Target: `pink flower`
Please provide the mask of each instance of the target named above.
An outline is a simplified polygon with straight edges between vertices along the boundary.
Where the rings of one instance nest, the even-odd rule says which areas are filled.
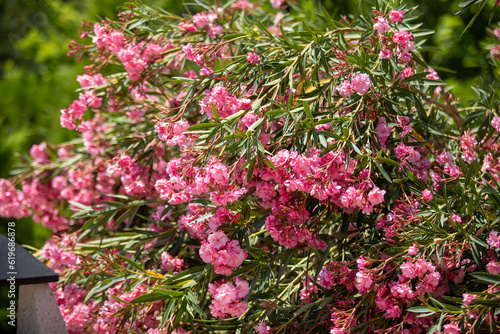
[[[64,319],[66,326],[71,333],[79,333],[83,332],[86,327],[90,324],[92,319],[90,317],[92,311],[91,306],[81,303],[72,306],[71,312],[64,312]]]
[[[491,153],[488,153],[484,158],[483,165],[481,169],[482,172],[485,172],[491,169],[491,163],[493,159],[493,157]]]
[[[182,47],[183,52],[186,54],[186,59],[192,61],[195,59],[195,54],[193,52],[193,48],[191,43],[189,43]]]
[[[86,74],[82,75],[77,75],[77,80],[80,84],[82,88],[85,88],[93,86],[99,86],[103,85],[107,83],[107,79],[103,77],[104,76],[100,73],[93,75]]]
[[[205,67],[201,68],[199,72],[200,76],[208,76],[214,73],[212,69],[205,66]]]
[[[356,274],[355,285],[359,292],[364,293],[372,286],[373,281],[372,279],[366,272],[362,271],[358,271]]]
[[[286,0],[270,0],[273,8],[278,9],[279,9],[284,5],[285,1]]]
[[[227,166],[221,163],[215,163],[207,168],[208,175],[209,175],[212,180],[218,183],[223,186],[226,186],[228,183],[229,175],[227,170]]]
[[[390,30],[390,26],[387,20],[387,19],[384,18],[380,16],[379,16],[375,18],[375,22],[376,22],[373,27],[373,30],[378,30],[376,31],[380,34],[382,34]]]
[[[254,5],[247,0],[239,0],[237,1],[232,3],[230,7],[233,10],[243,10],[252,9]]]
[[[401,308],[400,310],[399,306],[395,306],[391,305],[386,311],[383,315],[390,319],[396,319],[400,317],[402,313]]]
[[[352,94],[353,91],[353,87],[351,83],[347,80],[345,80],[341,85],[336,87],[337,90],[341,96],[345,98],[349,98]]]
[[[207,31],[207,32],[212,39],[213,39],[217,36],[222,34],[223,28],[223,26],[219,25],[212,25],[212,24],[208,26]]]
[[[450,219],[458,223],[462,223],[462,219],[457,215],[455,214],[451,216]]]
[[[434,69],[430,68],[426,69],[424,69],[425,72],[429,72],[429,73],[426,77],[427,79],[436,80],[440,80],[440,79],[437,73]]]
[[[377,187],[375,187],[370,191],[368,195],[368,199],[372,205],[376,205],[382,203],[384,200],[384,196],[386,192],[385,190],[382,190]]]
[[[477,297],[477,296],[472,294],[466,293],[464,293],[463,296],[463,301],[464,305],[469,306],[470,306]]]
[[[492,118],[491,124],[496,130],[498,133],[500,130],[500,117],[496,115]]]
[[[477,144],[477,140],[472,136],[470,135],[470,131],[468,131],[464,133],[465,134],[461,137],[460,146],[461,144],[462,154],[461,156],[464,161],[471,162],[475,161],[477,157],[475,150]]]
[[[442,166],[443,166],[447,164],[452,165],[453,161],[453,159],[450,153],[444,150],[443,151],[443,152],[436,157],[436,162],[437,162]]]
[[[417,276],[416,275],[415,271],[411,262],[406,262],[402,264],[401,264],[400,268],[402,272],[403,276],[409,279],[412,279]]]
[[[72,130],[76,128],[75,120],[75,116],[74,115],[69,113],[67,109],[62,109],[61,112],[60,121],[61,127],[66,128],[70,130]]]
[[[450,166],[445,166],[443,170],[447,173],[452,177],[458,179],[458,176],[459,178],[461,172],[460,171],[459,167],[457,165],[454,165]]]
[[[422,192],[422,197],[425,202],[429,202],[433,199],[433,195],[431,191],[428,189],[424,189]]]
[[[414,42],[412,41],[413,37],[413,35],[412,34],[407,32],[407,31],[400,30],[394,34],[393,41],[395,43],[398,45],[398,52],[405,53],[403,52],[408,52],[414,50]]]
[[[233,270],[241,265],[248,255],[246,251],[242,250],[237,240],[232,240],[228,242],[228,239],[222,231],[218,231],[209,235],[206,241],[202,242],[199,252],[201,259],[206,263],[213,263],[215,273],[222,274],[228,276],[232,274]]]
[[[67,110],[67,113],[72,114],[75,118],[80,120],[83,118],[84,114],[87,109],[87,106],[85,102],[81,100],[74,100]]]
[[[45,164],[49,163],[48,153],[47,148],[47,143],[43,142],[37,145],[33,145],[30,150],[30,154],[32,157],[35,164]]]
[[[319,275],[318,276],[318,284],[324,288],[327,289],[331,289],[333,286],[335,282],[335,277],[333,273],[324,267],[323,267]]]
[[[393,42],[400,45],[401,46],[405,46],[409,42],[410,38],[411,35],[406,31],[400,30],[395,33],[393,38]]]
[[[376,127],[374,129],[377,134],[379,141],[384,146],[386,142],[389,137],[391,132],[394,129],[388,125],[387,125],[385,117],[381,117],[378,122]]]
[[[398,75],[398,79],[399,79],[402,81],[407,78],[413,75],[414,73],[413,69],[411,67],[407,67],[401,71]],[[401,84],[404,86],[405,86],[408,84],[406,83]]]
[[[362,256],[360,256],[356,261],[357,264],[359,269],[362,270],[364,270],[368,264],[368,261]]]
[[[261,59],[259,55],[257,53],[253,52],[249,52],[246,57],[247,61],[253,64],[254,64],[258,63]]]
[[[404,63],[408,63],[411,59],[412,57],[410,53],[406,52],[398,52],[398,57],[400,61]]]
[[[424,278],[424,283],[432,287],[437,287],[441,278],[441,275],[437,272],[433,272],[429,274],[427,274]]]
[[[460,334],[460,328],[455,324],[450,323],[443,326],[444,331],[442,332],[445,334]]]
[[[209,284],[209,288],[210,294],[213,299],[210,306],[212,315],[221,319],[227,318],[228,316],[237,317],[241,316],[246,310],[248,306],[246,302],[238,300],[245,297],[249,291],[249,286],[248,282],[239,280],[239,278],[236,278],[236,286],[232,283],[226,283],[222,284],[218,283],[214,284]]]
[[[391,50],[387,49],[381,49],[381,50],[379,55],[381,59],[389,59],[393,56],[393,52]]]
[[[418,259],[418,260],[414,265],[414,269],[415,275],[421,278],[428,272],[432,273],[435,272],[435,268],[431,263],[426,261],[422,259]]]
[[[394,22],[401,22],[402,19],[404,15],[404,11],[391,10],[390,14],[389,15],[389,19]]]
[[[487,269],[490,274],[492,274],[496,275],[500,273],[500,263],[497,261],[490,261],[486,266]]]
[[[408,252],[409,255],[417,255],[419,251],[417,246],[419,246],[415,243],[413,243],[413,245],[409,247]]]
[[[397,298],[403,299],[407,299],[408,300],[414,298],[416,294],[407,284],[393,284],[390,290],[392,295]]]
[[[370,80],[368,75],[364,73],[361,73],[354,76],[351,81],[352,86],[355,91],[361,94],[364,94],[369,90],[371,81]]]
[[[179,29],[183,31],[194,32],[198,31],[197,30],[196,26],[192,23],[188,22],[180,22],[178,25]]]
[[[209,18],[206,13],[202,12],[203,13],[198,13],[193,16],[192,19],[193,23],[197,26],[196,27],[200,29],[205,27],[208,26],[211,22]]]
[[[497,231],[492,230],[489,235],[487,242],[490,247],[496,249],[500,248],[500,238]]]
[[[209,236],[207,239],[212,247],[213,247],[218,250],[228,242],[228,239],[226,235],[221,231],[217,231]]]
[[[273,23],[275,26],[279,26],[278,25],[283,18],[284,16],[283,12],[278,12],[275,16],[275,18],[273,19]]]
[[[413,129],[413,125],[410,121],[409,117],[405,116],[397,116],[398,124],[402,129],[402,132],[398,135],[402,138],[406,137]]]
[[[144,111],[136,107],[132,107],[129,111],[126,112],[126,115],[129,117],[133,124],[135,124],[139,123],[144,115]]]
[[[258,334],[268,334],[270,332],[271,328],[269,325],[268,327],[265,321],[261,321],[254,329]]]

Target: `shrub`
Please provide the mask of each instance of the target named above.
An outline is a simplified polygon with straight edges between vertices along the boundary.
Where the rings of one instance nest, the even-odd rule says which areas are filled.
[[[481,332],[498,330],[499,238],[499,119],[495,88],[475,89],[480,99],[465,108],[419,55],[420,37],[429,33],[412,24],[412,8],[381,3],[353,18],[332,19],[325,11],[314,20],[295,4],[277,0],[267,4],[239,0],[220,7],[197,1],[198,13],[185,18],[137,4],[121,15],[121,21],[96,23],[82,34],[91,44],[74,43],[70,53],[79,57],[88,55],[93,62],[79,78],[81,96],[61,113],[61,126],[81,133],[81,139],[54,146],[35,144],[21,174],[10,180],[0,180],[0,215],[18,218],[30,215],[56,232],[45,246],[40,255],[62,278],[53,288],[70,333],[93,332],[180,333],[184,332],[333,333],[361,332],[366,333]]]

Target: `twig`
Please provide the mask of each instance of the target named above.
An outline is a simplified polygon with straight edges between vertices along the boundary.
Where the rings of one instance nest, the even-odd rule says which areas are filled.
[[[446,105],[434,99],[430,98],[423,92],[417,88],[413,86],[410,86],[410,89],[418,94],[424,99],[428,102],[429,102],[435,105],[450,117],[452,118],[456,125],[460,128],[462,127],[463,123],[463,121],[456,107],[451,107],[453,106]]]

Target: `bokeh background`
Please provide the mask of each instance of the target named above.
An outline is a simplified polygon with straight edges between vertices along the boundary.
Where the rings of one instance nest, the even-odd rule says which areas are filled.
[[[78,87],[75,75],[84,73],[85,60],[79,63],[77,59],[66,57],[70,40],[79,40],[79,31],[83,20],[94,22],[106,18],[117,20],[117,9],[126,5],[124,0],[0,0],[0,178],[7,178],[22,155],[29,155],[30,146],[44,141],[48,143],[58,143],[72,139],[75,133],[60,127],[59,120],[60,110],[67,107],[78,95],[74,92]],[[488,2],[472,27],[462,34],[465,28],[477,11],[477,5],[457,14],[461,9],[459,0],[422,0],[405,2],[411,7],[416,6],[423,28],[435,30],[435,34],[427,36],[423,55],[425,60],[436,69],[441,77],[464,102],[474,100],[476,96],[471,86],[489,85],[494,79],[495,74],[490,64],[491,60],[487,51],[495,42],[487,28],[490,21],[492,26],[496,26],[499,15],[495,11],[495,0]],[[42,247],[51,234],[49,230],[27,219],[16,221],[17,242],[34,250]],[[324,6],[332,17],[353,13],[361,1],[350,0],[324,0],[316,4],[317,10]],[[8,301],[6,287],[0,290],[0,333],[15,333],[15,329],[7,325],[6,310]],[[142,0],[145,4],[181,14],[183,10],[182,0]],[[6,235],[8,219],[0,218],[0,233]],[[301,2],[312,8],[314,4],[309,0]]]

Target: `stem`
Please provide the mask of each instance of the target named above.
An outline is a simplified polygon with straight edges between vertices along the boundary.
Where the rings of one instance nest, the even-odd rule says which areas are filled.
[[[445,113],[451,118],[452,118],[456,125],[460,128],[462,127],[463,123],[463,121],[456,107],[452,106],[446,105],[434,99],[430,98],[423,92],[417,88],[413,86],[409,86],[410,89],[418,94],[424,99],[428,102],[429,102],[437,106],[441,110]]]

